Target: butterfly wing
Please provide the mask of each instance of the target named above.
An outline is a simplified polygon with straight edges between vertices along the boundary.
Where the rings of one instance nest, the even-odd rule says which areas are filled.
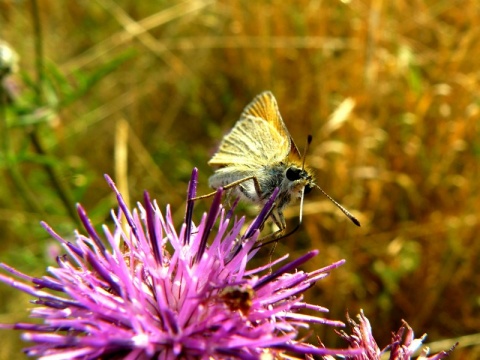
[[[271,92],[263,92],[254,99],[244,110],[240,118],[237,122],[232,130],[223,139],[217,152],[209,162],[209,165],[217,165],[221,166],[236,165],[264,165],[282,161],[290,154],[291,155],[300,157],[299,153],[288,132],[279,112],[276,100]]]
[[[221,166],[236,165],[265,165],[284,160],[288,154],[290,146],[289,139],[281,136],[276,129],[263,119],[248,116],[240,119],[231,131],[223,139],[217,152],[209,162],[209,165],[217,165]]]
[[[274,127],[278,132],[282,136],[289,139],[290,145],[289,153],[291,158],[292,157],[300,161],[301,156],[299,151],[287,129],[285,124],[280,114],[276,100],[273,94],[269,91],[265,91],[255,97],[255,99],[243,110],[242,116],[252,116],[264,119],[266,121]]]

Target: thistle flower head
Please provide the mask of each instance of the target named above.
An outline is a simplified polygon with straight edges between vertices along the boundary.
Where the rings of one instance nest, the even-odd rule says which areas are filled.
[[[361,353],[363,349],[337,350],[314,346],[298,339],[299,330],[314,323],[343,326],[341,322],[328,320],[319,316],[301,314],[299,310],[308,309],[325,312],[325,308],[303,302],[302,293],[344,261],[339,262],[310,273],[295,270],[318,252],[312,251],[296,260],[286,263],[286,256],[258,268],[247,270],[247,264],[256,252],[254,245],[262,225],[272,208],[277,190],[257,217],[243,233],[245,219],[233,219],[233,212],[224,210],[221,205],[222,190],[218,190],[209,211],[196,226],[192,220],[193,202],[188,200],[184,224],[177,232],[172,221],[170,207],[163,215],[156,203],[145,192],[143,204],[130,211],[112,181],[106,178],[116,195],[120,210],[119,214],[113,216],[115,224],[113,231],[103,226],[104,240],[95,230],[82,207],[77,207],[87,235],[76,234],[75,242],[65,240],[44,223],[45,229],[62,244],[67,254],[57,258],[58,267],[49,267],[49,275],[38,278],[31,277],[1,263],[2,268],[22,280],[0,274],[0,280],[35,297],[34,304],[39,305],[30,311],[32,317],[41,319],[43,323],[19,323],[0,327],[23,330],[23,339],[35,343],[25,350],[28,355],[48,359],[167,359],[174,358],[257,359],[261,357],[276,358],[285,353],[303,355],[353,355]],[[196,192],[197,170],[193,171],[187,198],[192,199]],[[270,270],[281,262],[285,263],[276,270]],[[126,225],[121,222],[122,214],[126,219]]]
[[[362,311],[357,316],[359,323],[348,317],[348,322],[352,330],[352,334],[350,335],[343,331],[336,331],[340,336],[349,343],[350,348],[361,348],[365,351],[361,354],[349,355],[345,359],[354,360],[374,360],[387,359],[383,354],[390,352],[388,359],[395,360],[406,360],[413,359],[426,337],[426,334],[419,338],[415,339],[413,330],[404,320],[403,324],[397,332],[392,334],[392,343],[382,350],[378,346],[373,336],[370,323]],[[429,352],[428,347],[423,348],[416,359],[419,360],[440,360],[448,357],[456,345],[454,345],[450,350],[441,352],[435,355],[428,356]]]

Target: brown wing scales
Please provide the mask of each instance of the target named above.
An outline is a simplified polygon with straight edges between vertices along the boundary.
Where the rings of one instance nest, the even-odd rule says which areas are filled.
[[[252,116],[264,119],[266,121],[276,129],[280,135],[286,137],[290,142],[290,158],[293,160],[300,160],[301,156],[298,149],[289,133],[281,116],[276,99],[270,91],[265,91],[255,97],[253,101],[244,109],[242,116]]]

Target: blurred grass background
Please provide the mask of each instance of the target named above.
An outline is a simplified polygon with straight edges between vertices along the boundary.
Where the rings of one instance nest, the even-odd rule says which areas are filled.
[[[38,224],[44,219],[60,233],[69,237],[78,226],[73,204],[82,202],[95,225],[107,222],[115,200],[103,179],[104,172],[112,175],[134,204],[146,188],[162,204],[171,203],[179,225],[183,217],[186,187],[193,166],[200,168],[199,193],[206,193],[211,170],[206,164],[224,134],[233,126],[244,106],[263,90],[271,90],[277,98],[283,118],[298,146],[302,148],[308,133],[314,138],[307,160],[317,174],[318,184],[360,218],[363,227],[357,228],[319,193],[312,192],[306,202],[302,230],[277,245],[276,253],[290,252],[293,258],[313,247],[322,251],[307,271],[343,258],[348,262],[309,292],[312,301],[331,309],[330,318],[344,320],[347,308],[353,317],[363,307],[380,347],[385,346],[404,318],[418,334],[429,333],[428,341],[448,340],[441,347],[446,350],[460,337],[465,335],[451,359],[479,359],[480,307],[479,171],[480,149],[480,4],[476,1],[227,1],[135,1],[131,0],[25,1],[0,0],[0,35],[20,56],[20,72],[3,78],[1,105],[0,260],[39,277],[52,261],[53,243]],[[29,298],[0,285],[0,323],[24,320]],[[0,359],[20,358],[20,334],[3,330]],[[327,346],[342,346],[331,328],[320,327],[317,332]],[[286,212],[292,227],[298,219],[298,205]],[[198,216],[209,204],[197,204]]]

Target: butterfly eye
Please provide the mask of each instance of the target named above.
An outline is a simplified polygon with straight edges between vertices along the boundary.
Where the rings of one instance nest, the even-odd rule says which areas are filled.
[[[295,168],[291,167],[287,169],[286,174],[287,179],[291,181],[299,180],[301,178],[301,174],[302,170],[297,168]]]

